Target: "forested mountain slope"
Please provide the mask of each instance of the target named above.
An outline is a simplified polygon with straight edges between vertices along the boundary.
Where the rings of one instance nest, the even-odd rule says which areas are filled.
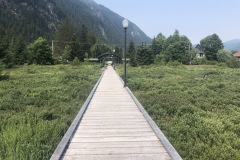
[[[55,31],[58,23],[60,20],[64,18],[65,14],[57,7],[56,6],[55,2],[51,0],[0,0],[0,24],[2,28],[7,29],[12,29],[14,30],[16,34],[23,34],[27,41],[32,41],[37,38],[37,37],[42,36],[48,39],[50,39]]]
[[[70,19],[74,23],[77,28],[84,24],[91,33],[92,33],[100,40],[107,43],[122,43],[123,35],[124,37],[122,23],[123,17],[122,17],[105,7],[96,3],[92,0],[0,0],[0,27],[3,29],[7,29],[12,28],[16,33],[21,34],[25,37],[28,42],[32,41],[40,36],[41,36],[50,40],[52,39],[55,32],[60,21],[64,19]],[[137,43],[144,42],[150,42],[151,39],[133,23],[130,23],[128,31],[128,39],[133,41]]]

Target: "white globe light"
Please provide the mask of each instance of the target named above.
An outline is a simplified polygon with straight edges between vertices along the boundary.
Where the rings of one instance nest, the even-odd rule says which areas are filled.
[[[129,23],[127,19],[124,19],[122,23],[124,28],[127,28],[128,27],[128,23]]]

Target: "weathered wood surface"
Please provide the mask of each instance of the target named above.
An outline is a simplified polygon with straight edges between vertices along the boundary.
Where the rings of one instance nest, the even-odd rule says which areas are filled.
[[[122,83],[115,71],[110,67],[108,67],[104,74],[102,79],[88,107],[69,144],[62,157],[62,159],[71,160],[75,159],[90,160],[139,160],[166,160],[171,159],[167,151],[155,134],[145,118],[138,108],[126,89],[124,88]]]

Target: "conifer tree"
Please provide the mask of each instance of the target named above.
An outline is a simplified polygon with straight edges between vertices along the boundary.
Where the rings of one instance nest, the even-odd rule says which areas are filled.
[[[58,29],[55,34],[54,47],[54,55],[57,56],[62,55],[62,53],[64,50],[65,46],[71,43],[73,37],[76,33],[76,32],[75,28],[73,24],[70,20],[66,19],[62,21],[61,21],[58,27]]]
[[[136,52],[134,44],[135,43],[131,41],[129,44],[128,53],[129,53],[130,63],[131,66],[136,66],[137,65],[136,60]]]
[[[150,50],[149,50],[145,47],[144,47],[142,43],[141,47],[137,50],[136,57],[137,66],[138,65],[148,65],[152,63],[153,62]]]
[[[90,47],[91,47],[88,40],[89,40],[88,37],[88,31],[85,25],[82,25],[80,29],[80,42],[79,40],[80,44],[80,51],[78,57],[80,61],[84,61],[85,53],[89,53],[90,51]]]

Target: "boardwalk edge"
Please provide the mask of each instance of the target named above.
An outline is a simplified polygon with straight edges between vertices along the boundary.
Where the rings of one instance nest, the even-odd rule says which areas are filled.
[[[62,139],[55,150],[50,159],[51,160],[59,160],[64,152],[68,144],[68,143],[72,137],[77,127],[77,126],[80,122],[89,104],[98,86],[105,72],[106,71],[104,71],[93,88],[88,97],[81,108],[77,115],[70,126]]]

